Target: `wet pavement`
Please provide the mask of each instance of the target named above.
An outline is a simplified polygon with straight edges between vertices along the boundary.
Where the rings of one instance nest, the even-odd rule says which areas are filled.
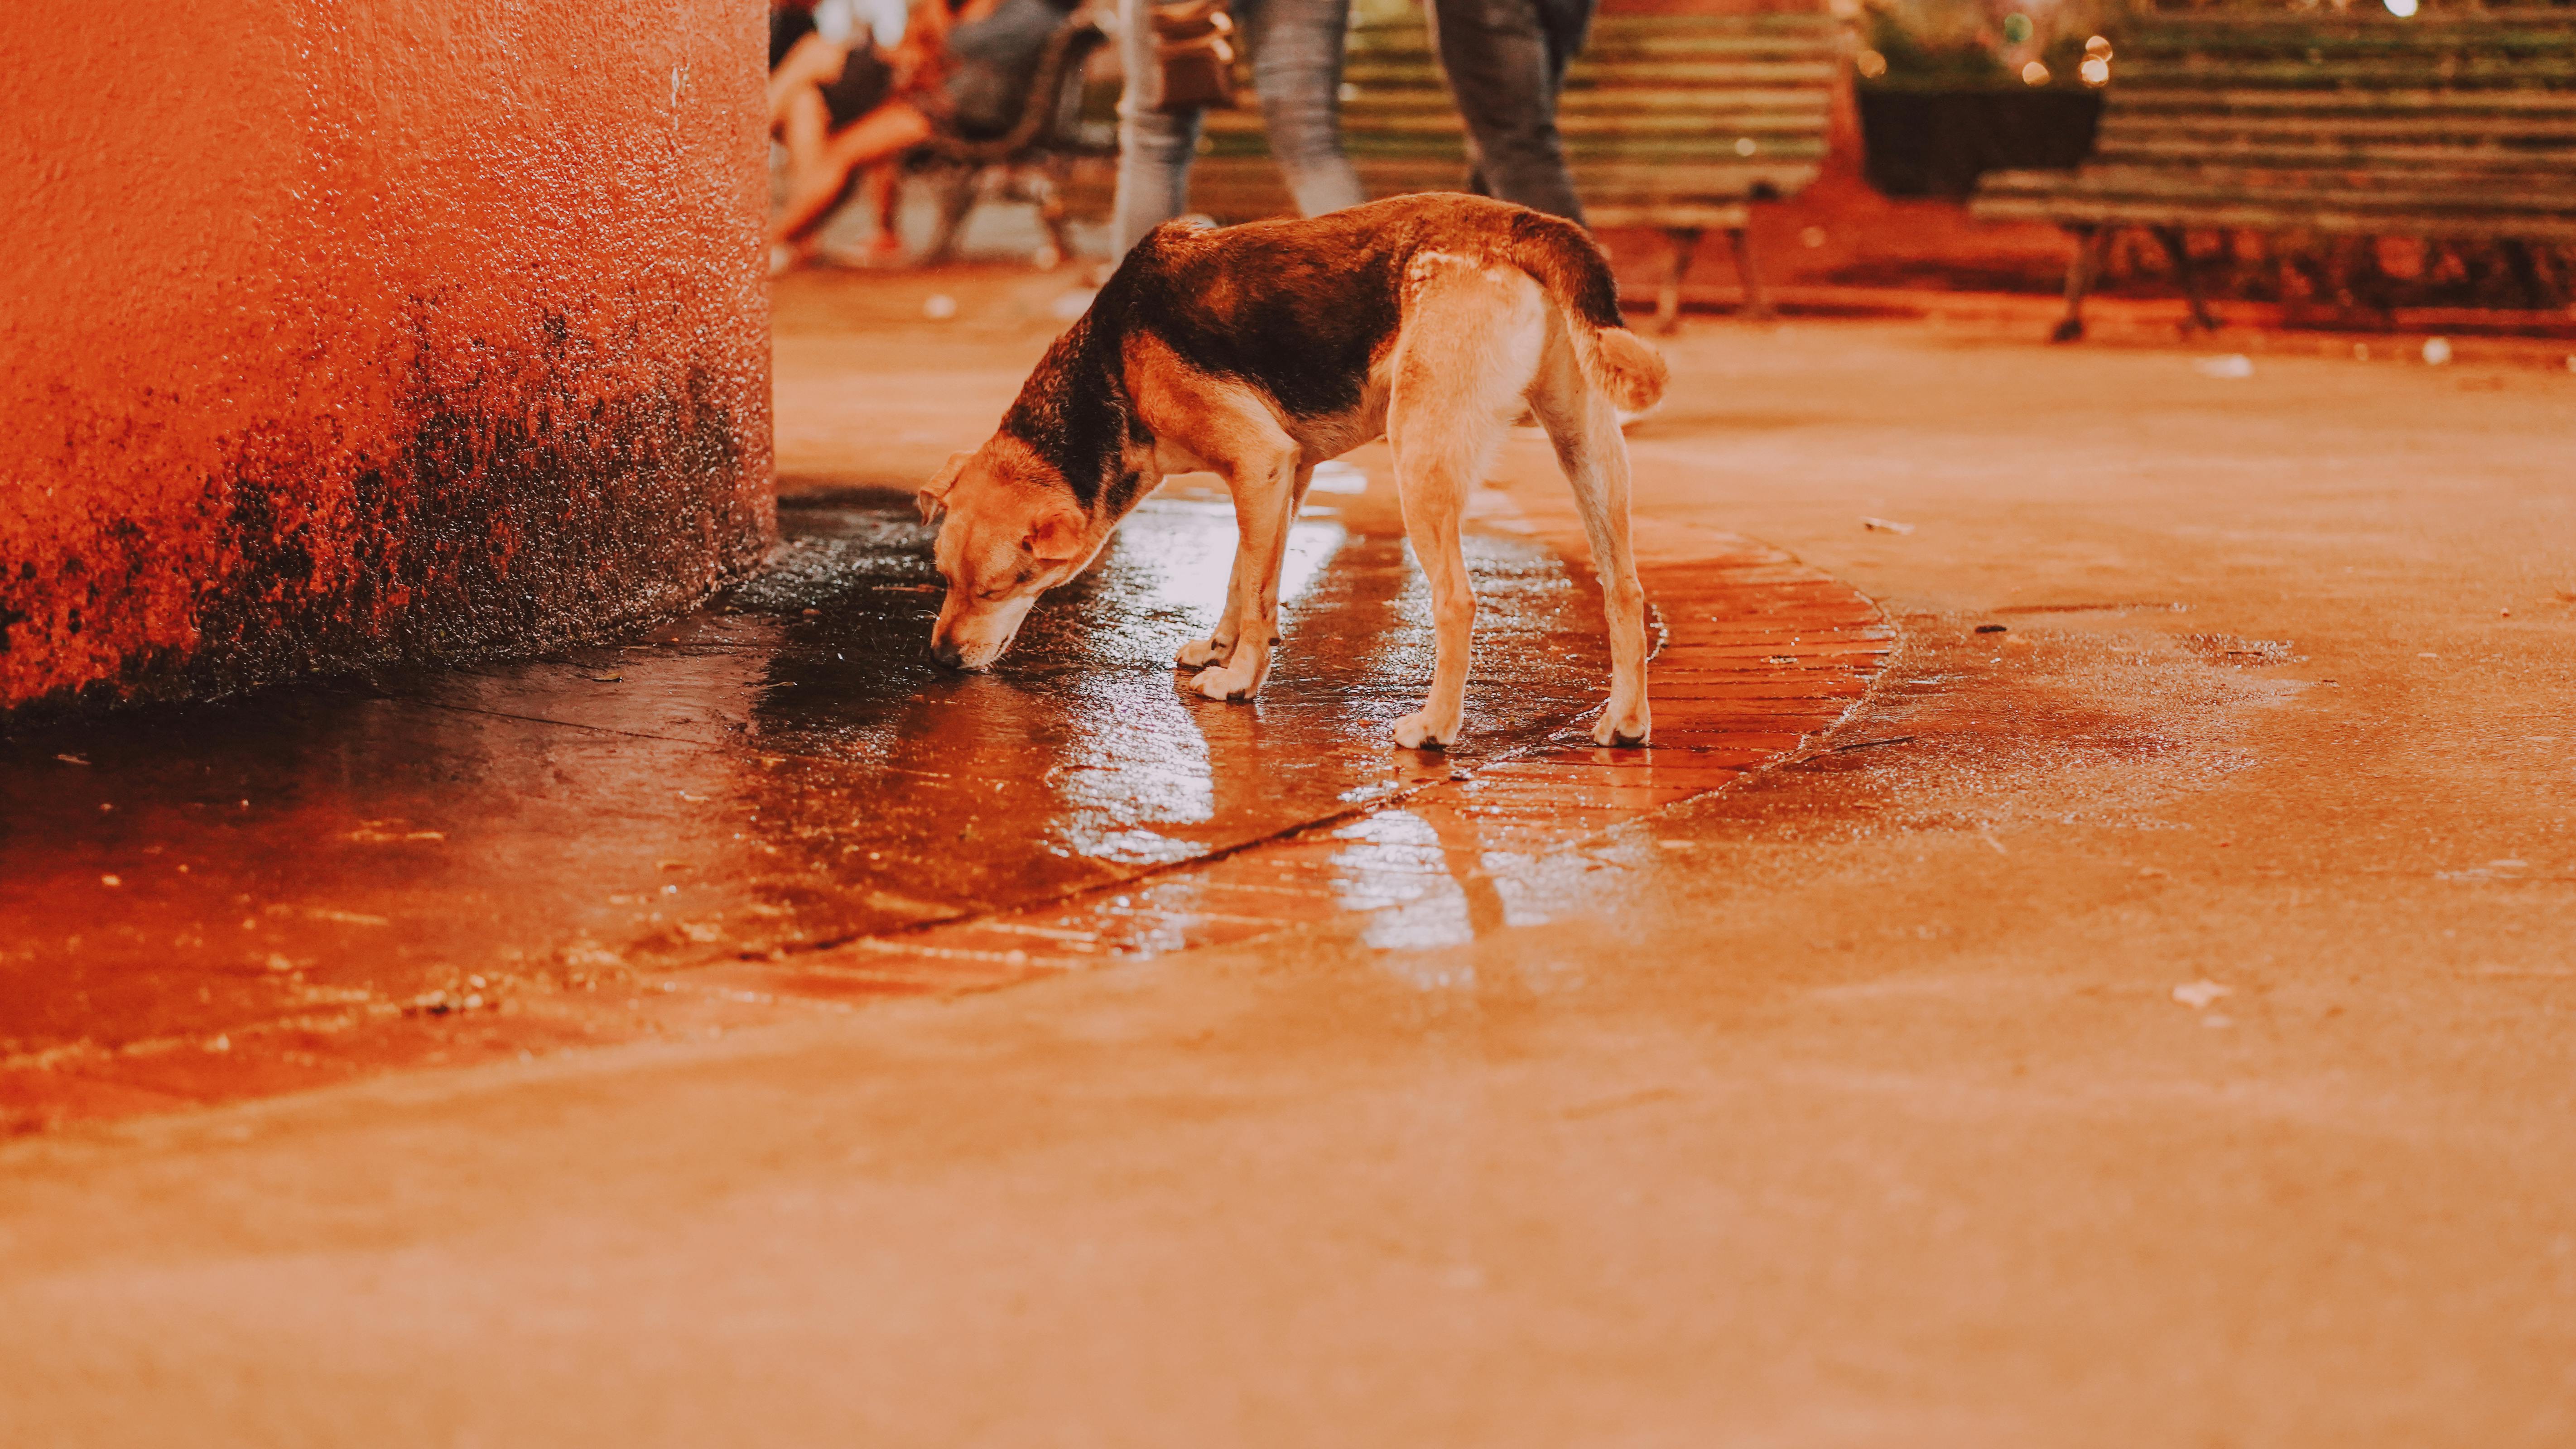
[[[722,961],[789,960],[904,928],[1026,908],[1330,822],[1532,748],[1597,704],[1607,668],[1596,587],[1543,542],[1501,527],[1470,535],[1481,608],[1467,738],[1445,757],[1392,749],[1387,726],[1415,705],[1432,659],[1426,598],[1383,484],[1352,470],[1328,477],[1292,533],[1283,587],[1289,640],[1257,705],[1216,705],[1176,690],[1171,649],[1204,631],[1222,595],[1233,535],[1230,505],[1203,480],[1179,480],[1139,510],[1099,568],[1044,603],[998,670],[970,677],[939,669],[922,648],[940,593],[909,499],[864,490],[804,495],[782,507],[783,543],[767,570],[696,612],[624,643],[535,661],[327,682],[186,710],[154,710],[23,733],[0,749],[0,1075],[21,1125],[283,1088],[462,1048],[455,1017],[488,1055],[663,1026],[665,975]],[[736,990],[734,1018],[771,997]]]

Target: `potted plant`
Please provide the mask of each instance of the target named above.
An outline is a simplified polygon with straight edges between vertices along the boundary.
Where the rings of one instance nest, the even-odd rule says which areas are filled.
[[[2116,0],[1864,0],[1858,22],[1862,39],[1853,61],[1869,181],[1888,196],[1966,197],[1986,170],[2076,166],[2091,149],[2104,89],[2116,82]]]

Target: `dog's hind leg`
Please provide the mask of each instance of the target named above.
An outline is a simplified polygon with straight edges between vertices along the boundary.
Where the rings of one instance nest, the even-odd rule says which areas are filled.
[[[1193,686],[1208,698],[1248,700],[1256,696],[1267,675],[1277,630],[1278,593],[1300,469],[1297,446],[1272,422],[1265,437],[1249,442],[1224,471],[1237,512],[1238,548],[1229,580],[1227,617],[1219,624],[1216,637],[1231,640],[1222,662],[1211,664],[1192,679]]]
[[[1493,271],[1462,258],[1427,252],[1416,258],[1407,279],[1412,285],[1394,364],[1387,422],[1406,530],[1431,592],[1436,643],[1433,685],[1422,709],[1395,722],[1394,737],[1403,748],[1443,748],[1455,742],[1461,728],[1475,606],[1459,535],[1468,496],[1480,480],[1531,382],[1546,335],[1542,293],[1525,273]]]
[[[1645,743],[1652,730],[1647,686],[1643,591],[1638,579],[1630,527],[1630,470],[1628,454],[1612,400],[1585,379],[1561,326],[1551,327],[1547,355],[1529,401],[1550,439],[1578,506],[1604,596],[1612,656],[1611,694],[1592,733],[1600,745]]]

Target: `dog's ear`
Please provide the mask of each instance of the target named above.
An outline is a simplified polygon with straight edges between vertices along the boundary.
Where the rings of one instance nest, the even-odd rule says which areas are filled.
[[[1034,557],[1049,562],[1063,562],[1081,554],[1087,519],[1082,512],[1069,506],[1055,506],[1041,514],[1032,525],[1025,545]]]
[[[960,451],[952,454],[936,475],[916,493],[916,504],[924,523],[937,524],[947,509],[946,497],[972,455],[972,451]]]

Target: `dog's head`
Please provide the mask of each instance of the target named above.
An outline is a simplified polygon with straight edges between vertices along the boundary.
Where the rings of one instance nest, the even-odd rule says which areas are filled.
[[[948,588],[931,640],[932,653],[941,663],[966,670],[987,669],[1009,646],[1039,593],[1081,574],[1105,544],[1111,528],[1078,505],[1059,474],[1005,434],[998,434],[975,452],[956,454],[916,496],[924,520],[939,525],[934,558]]]

